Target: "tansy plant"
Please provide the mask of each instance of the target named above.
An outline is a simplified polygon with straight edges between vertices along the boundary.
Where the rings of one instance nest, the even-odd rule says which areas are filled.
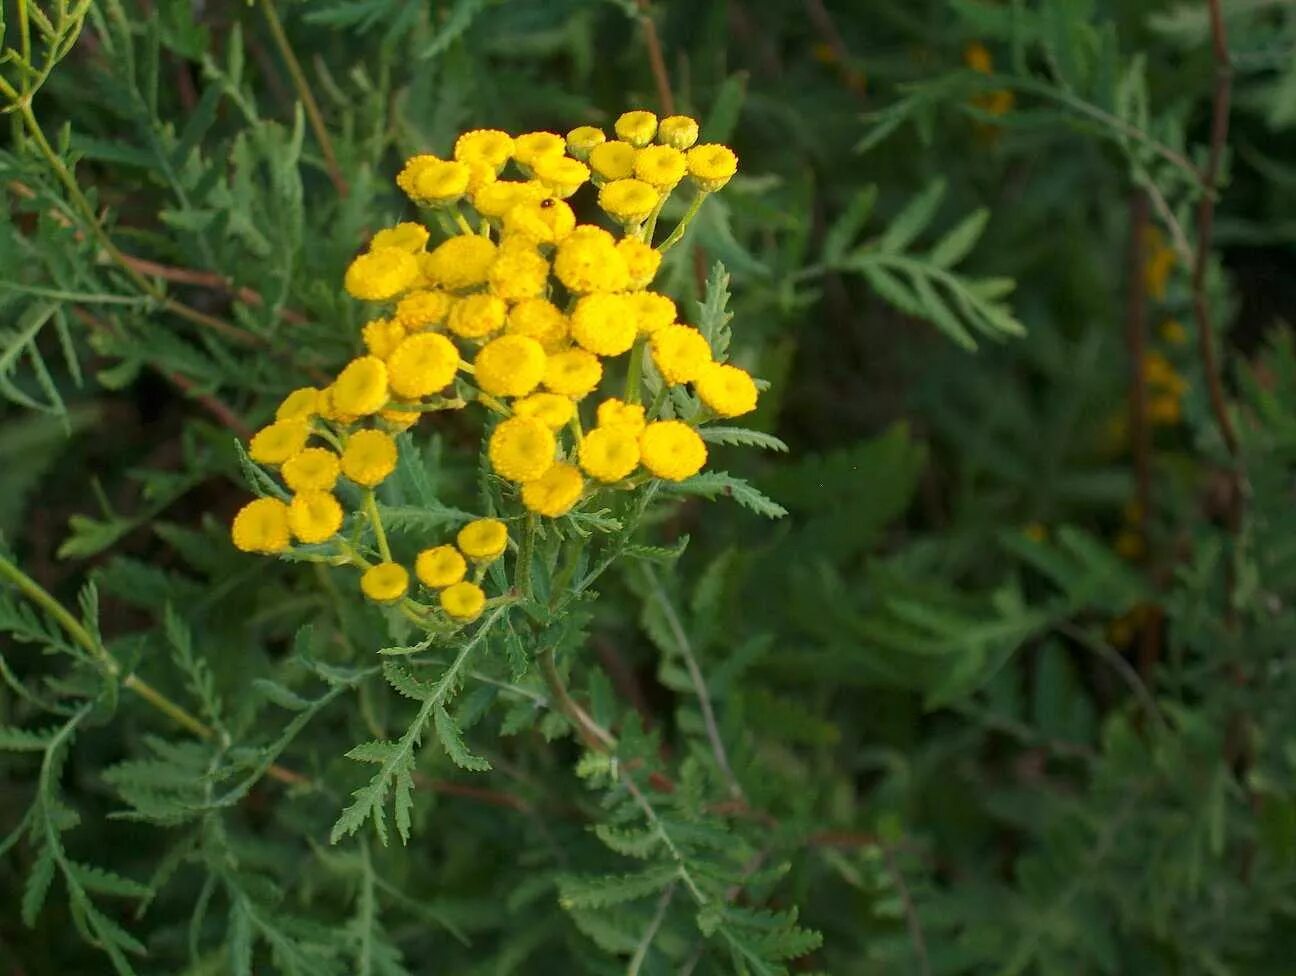
[[[618,117],[613,140],[597,127],[581,126],[566,135],[475,130],[458,136],[450,160],[426,153],[409,159],[395,181],[427,217],[379,231],[345,272],[345,290],[375,310],[360,336],[367,352],[348,362],[327,387],[295,389],[279,405],[273,422],[251,436],[246,452],[257,497],[232,520],[232,540],[240,550],[356,567],[362,592],[426,636],[420,644],[384,650],[388,654],[417,654],[440,642],[466,640],[464,655],[509,608],[520,605],[536,629],[561,621],[562,610],[614,562],[663,485],[714,494],[728,479],[695,480],[708,460],[706,441],[760,443],[758,433],[708,425],[755,410],[759,385],[745,370],[724,361],[729,339],[723,309],[724,273],[714,274],[705,331],[684,322],[672,298],[651,288],[665,252],[679,242],[708,195],[722,189],[737,171],[737,158],[726,145],[700,144],[696,120],[639,110]],[[469,521],[453,538],[420,538],[408,554],[393,546],[379,496],[398,466],[400,437],[415,438],[425,415],[472,408],[482,420],[489,515]],[[429,717],[463,766],[483,768],[465,749],[443,704],[458,678],[452,668],[431,700],[400,744],[374,743],[352,754],[382,767],[337,823],[333,837],[356,830],[369,816],[385,838],[383,804],[394,786],[398,829],[407,837],[412,746]],[[692,199],[671,232],[659,236],[659,217],[675,190],[686,184]],[[746,503],[778,515],[778,506],[734,480]],[[551,649],[536,639],[550,679],[556,681]],[[490,609],[499,608],[470,637],[462,631]]]

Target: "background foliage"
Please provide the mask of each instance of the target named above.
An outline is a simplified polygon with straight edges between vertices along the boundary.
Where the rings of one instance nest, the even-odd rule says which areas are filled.
[[[1296,461],[1296,346],[1287,324],[1296,300],[1296,6],[1264,0],[869,0],[852,4],[345,0],[213,5],[183,0],[6,0],[0,231],[0,528],[8,586],[1,597],[0,971],[11,973],[924,973],[1286,974],[1296,953],[1296,612],[1292,468]],[[516,131],[607,123],[627,107],[664,108],[651,54],[659,42],[672,99],[740,153],[742,172],[667,263],[662,289],[719,317],[727,268],[735,359],[773,383],[753,426],[791,446],[787,455],[713,446],[724,467],[760,490],[702,482],[720,501],[680,498],[611,543],[616,567],[543,624],[556,666],[593,724],[572,723],[509,625],[482,624],[480,655],[413,667],[374,653],[402,639],[327,568],[264,562],[233,551],[226,522],[247,491],[234,437],[263,422],[283,393],[348,359],[362,312],[339,289],[343,268],[368,235],[404,213],[391,179],[403,158],[484,124]],[[453,525],[478,502],[476,432],[450,418],[401,461],[409,533]],[[368,739],[399,743],[395,796],[365,794],[365,763],[393,757]],[[188,723],[156,708],[158,690],[185,707]]]

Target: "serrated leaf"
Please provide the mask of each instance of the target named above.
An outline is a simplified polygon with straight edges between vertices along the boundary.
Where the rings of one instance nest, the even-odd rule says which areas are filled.
[[[902,252],[930,225],[944,197],[947,185],[943,179],[934,182],[915,198],[891,221],[886,230],[876,244],[876,248],[884,252]]]
[[[980,239],[990,218],[990,211],[986,208],[981,208],[968,215],[934,245],[928,254],[928,260],[934,265],[947,268],[956,265],[968,254]]]
[[[45,750],[50,743],[58,734],[60,729],[56,727],[38,731],[33,731],[17,728],[0,726],[0,751],[25,751],[40,752]]]
[[[660,864],[650,866],[639,872],[619,875],[583,876],[565,875],[558,878],[560,902],[565,908],[603,908],[647,897],[656,893],[679,877],[678,868],[672,864]]]
[[[706,442],[732,446],[752,446],[786,454],[789,449],[786,443],[776,436],[746,428],[727,426],[704,426],[697,429],[700,436]]]
[[[487,771],[492,768],[491,764],[483,758],[472,754],[465,745],[459,726],[443,707],[438,706],[434,711],[434,728],[450,759],[461,768],[473,771]]]
[[[725,472],[703,472],[684,481],[669,486],[670,491],[682,494],[694,494],[713,499],[722,495],[732,498],[742,506],[766,518],[781,518],[787,515],[787,510],[742,479],[733,476]]]

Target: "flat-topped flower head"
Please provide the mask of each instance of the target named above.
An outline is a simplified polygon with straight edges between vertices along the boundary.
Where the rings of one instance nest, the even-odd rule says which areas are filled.
[[[467,192],[473,173],[467,163],[442,160],[434,156],[423,155],[412,158],[397,179],[398,184],[415,202],[424,206],[437,207],[449,206],[457,201]]]
[[[673,188],[685,177],[688,168],[685,155],[679,150],[670,146],[661,145],[644,148],[637,153],[634,165],[634,177],[661,190]]]
[[[675,324],[657,329],[651,336],[652,360],[668,385],[677,385],[693,381],[705,365],[711,362],[711,348],[699,331],[689,326]]]
[[[618,139],[594,146],[589,155],[588,162],[596,182],[602,183],[632,177],[634,169],[634,162],[638,151],[629,143]]]
[[[488,165],[498,174],[513,156],[514,150],[514,139],[507,133],[499,130],[487,129],[480,129],[463,133],[456,140],[453,151],[454,160],[468,164],[478,163]]]
[[[474,377],[481,390],[495,397],[522,397],[532,392],[540,383],[544,375],[546,356],[540,343],[529,337],[517,335],[505,335],[492,340],[480,350],[474,362]]]
[[[629,284],[629,273],[624,256],[617,249],[615,239],[606,231],[593,225],[582,225],[570,233],[557,248],[553,265],[554,274],[567,289],[576,294],[595,292],[612,292],[625,290]]]
[[[422,584],[432,589],[440,589],[457,583],[464,579],[467,569],[467,564],[462,554],[455,547],[448,545],[441,545],[420,551],[415,561],[415,574]]]
[[[327,492],[332,490],[340,473],[340,464],[338,456],[332,451],[322,447],[308,447],[284,462],[280,472],[286,485],[295,492],[306,492],[310,491]]]
[[[288,506],[274,498],[260,498],[247,503],[235,516],[231,529],[231,536],[235,547],[242,551],[266,554],[273,554],[286,550],[290,543],[290,532],[288,518]]]
[[[478,286],[486,281],[489,269],[497,254],[496,245],[488,238],[476,235],[459,235],[448,239],[433,250],[422,264],[423,273],[436,284],[448,290],[455,291]]]
[[[606,141],[606,136],[602,129],[592,126],[579,126],[568,132],[566,139],[567,152],[573,157],[583,162],[588,160],[591,152]]]
[[[309,544],[322,543],[338,533],[343,521],[343,510],[334,496],[327,491],[312,490],[296,493],[289,506],[288,519],[292,535],[302,542]]]
[[[726,364],[708,363],[700,369],[694,382],[695,389],[704,404],[721,417],[733,418],[750,412],[756,408],[758,391],[750,375],[740,368]]]
[[[632,237],[626,237],[617,242],[616,247],[626,264],[629,278],[627,287],[632,290],[640,290],[646,288],[652,281],[661,265],[662,253],[644,242]]]
[[[702,192],[714,192],[724,187],[735,174],[737,170],[737,157],[728,147],[718,144],[706,144],[693,147],[686,155],[689,176]]]
[[[643,110],[637,110],[624,113],[616,121],[614,126],[617,136],[637,148],[647,146],[653,139],[657,132],[658,124],[657,118],[653,113]]]
[[[531,239],[521,235],[508,238],[502,245],[488,272],[487,282],[491,292],[509,303],[543,297],[548,290],[549,263]]]
[[[563,137],[551,132],[538,131],[517,136],[514,140],[514,158],[525,173],[529,174],[541,159],[562,156],[566,148],[566,143]]]
[[[423,225],[412,222],[401,222],[393,227],[378,231],[370,241],[370,250],[386,247],[393,247],[407,251],[413,254],[423,251],[429,239],[429,232]]]
[[[637,432],[626,426],[600,426],[586,434],[581,441],[579,451],[579,462],[582,469],[591,476],[602,482],[616,482],[626,477],[638,466],[640,459],[640,449]]]
[[[627,299],[635,309],[637,325],[641,334],[651,335],[663,328],[676,323],[677,311],[674,302],[668,297],[657,292],[639,291],[627,295]]]
[[[699,126],[697,121],[691,117],[680,115],[673,115],[662,119],[659,124],[656,139],[662,144],[681,151],[687,150],[695,144],[699,136]]]
[[[706,462],[707,452],[705,444],[693,428],[678,420],[668,420],[649,423],[638,437],[642,463],[655,476],[665,480],[682,481],[698,473]]]
[[[590,177],[590,169],[580,161],[564,156],[548,156],[538,159],[534,167],[534,177],[557,198],[566,199],[574,194]]]
[[[405,327],[398,320],[387,318],[377,318],[366,323],[361,332],[363,342],[369,354],[384,361],[407,335]]]
[[[394,471],[397,460],[397,450],[395,442],[389,433],[377,430],[361,430],[351,435],[347,440],[340,462],[342,473],[353,482],[364,487],[372,487],[381,483]]]
[[[453,343],[442,334],[425,332],[409,336],[400,343],[387,359],[389,383],[393,393],[408,400],[423,397],[443,391],[454,379],[460,364],[460,355]]]
[[[446,328],[454,334],[464,339],[483,339],[503,329],[507,312],[507,305],[502,299],[495,295],[487,293],[475,293],[466,296],[455,303],[447,319]]]
[[[339,374],[332,387],[333,402],[338,409],[347,414],[361,416],[375,413],[385,405],[389,398],[389,389],[387,369],[382,359],[369,355],[352,360]]]
[[[514,205],[525,202],[538,202],[550,194],[538,183],[501,180],[481,187],[474,191],[472,198],[473,207],[484,217],[501,220]]]
[[[504,215],[503,228],[505,237],[521,236],[537,244],[552,244],[562,241],[576,226],[575,216],[570,206],[562,200],[547,195],[538,199],[524,199],[514,204]]]
[[[528,510],[550,518],[557,518],[569,512],[579,499],[584,489],[584,480],[579,470],[573,465],[563,462],[556,462],[540,477],[523,484],[521,495],[522,503]]]
[[[439,600],[442,610],[451,618],[462,623],[471,622],[479,617],[485,606],[485,593],[479,586],[471,582],[463,581],[442,589]]]
[[[405,295],[397,304],[392,318],[406,331],[410,333],[439,326],[443,324],[454,302],[453,296],[438,289],[421,289]]]
[[[607,357],[621,355],[630,349],[638,335],[633,306],[626,301],[626,297],[619,294],[599,293],[584,296],[578,300],[571,314],[571,333],[576,342],[585,349],[597,355]]]
[[[271,465],[280,465],[301,451],[305,446],[310,435],[310,425],[303,419],[277,421],[258,431],[249,442],[248,451],[249,457],[257,463]]]
[[[524,482],[540,477],[553,464],[557,445],[554,433],[543,423],[533,417],[514,416],[500,422],[492,433],[488,443],[488,456],[493,470],[502,477],[511,481]]]
[[[275,420],[308,419],[318,413],[320,396],[322,391],[314,387],[303,387],[295,390],[288,394],[280,404],[275,413]]]
[[[575,414],[575,407],[571,398],[560,394],[548,392],[541,392],[532,394],[516,401],[512,405],[513,413],[518,416],[533,417],[543,423],[552,430],[559,430],[567,424]]]
[[[371,567],[361,576],[361,588],[364,595],[374,602],[385,604],[395,603],[405,597],[409,587],[409,575],[403,566],[393,562],[382,562]]]
[[[557,352],[570,334],[568,317],[551,302],[543,298],[521,300],[509,310],[506,323],[506,333],[527,336],[539,342],[546,352]]]
[[[507,547],[508,537],[507,527],[502,521],[492,518],[484,518],[471,521],[460,529],[456,537],[456,543],[460,551],[468,558],[479,563],[489,563],[500,557]]]
[[[626,226],[638,224],[648,217],[661,199],[661,195],[658,189],[648,183],[638,179],[628,178],[610,182],[604,185],[598,195],[599,206],[615,220]]]
[[[617,398],[610,398],[601,402],[597,407],[596,416],[599,427],[621,427],[626,428],[636,435],[642,431],[646,424],[645,408],[639,404],[627,403]]]
[[[570,349],[550,355],[547,359],[543,384],[550,391],[577,399],[584,397],[595,389],[601,380],[603,371],[598,358],[584,349]]]
[[[369,301],[383,301],[391,299],[414,286],[420,276],[419,265],[413,254],[400,247],[379,247],[356,257],[346,271],[344,282],[345,289],[354,298]]]

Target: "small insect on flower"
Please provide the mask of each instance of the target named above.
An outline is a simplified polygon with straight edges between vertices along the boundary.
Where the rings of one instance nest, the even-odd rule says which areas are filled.
[[[466,561],[460,551],[449,545],[441,545],[420,551],[415,561],[415,574],[422,584],[432,589],[440,589],[457,583],[464,579],[467,569]]]
[[[335,497],[328,491],[301,491],[293,497],[288,512],[289,526],[293,535],[301,542],[311,544],[324,542],[338,532],[343,523],[343,511]]]
[[[360,430],[348,438],[340,463],[342,473],[353,482],[361,486],[372,487],[381,483],[394,471],[397,459],[397,448],[390,434],[377,430]]]
[[[508,537],[507,527],[502,521],[491,518],[484,518],[471,521],[460,530],[456,538],[456,543],[460,551],[471,560],[478,563],[489,563],[500,557],[507,547]]]
[[[666,480],[682,481],[696,474],[705,464],[707,456],[706,446],[695,430],[679,420],[669,420],[649,423],[639,437],[642,463],[653,475]]]
[[[502,421],[492,433],[488,443],[488,455],[493,471],[510,481],[525,482],[539,477],[553,464],[557,445],[554,433],[542,422],[532,417],[514,416]]]
[[[505,238],[519,236],[538,244],[551,244],[559,242],[566,238],[576,226],[576,217],[570,206],[563,201],[546,195],[537,199],[524,200],[513,205],[504,215],[503,228]]]
[[[290,533],[288,517],[288,506],[276,499],[260,498],[247,503],[235,516],[231,529],[231,536],[235,547],[242,551],[269,554],[281,552],[289,547]]]
[[[521,495],[523,505],[530,511],[551,518],[557,518],[569,512],[579,499],[584,489],[584,481],[577,467],[564,462],[557,462],[539,478],[523,483]]]
[[[457,621],[467,623],[479,617],[485,607],[485,595],[482,589],[474,583],[464,581],[452,585],[441,591],[440,598],[441,607],[447,615]]]
[[[361,588],[364,595],[374,602],[385,604],[393,603],[403,598],[409,590],[409,573],[399,564],[392,562],[384,562],[375,565],[366,570],[361,578]]]

